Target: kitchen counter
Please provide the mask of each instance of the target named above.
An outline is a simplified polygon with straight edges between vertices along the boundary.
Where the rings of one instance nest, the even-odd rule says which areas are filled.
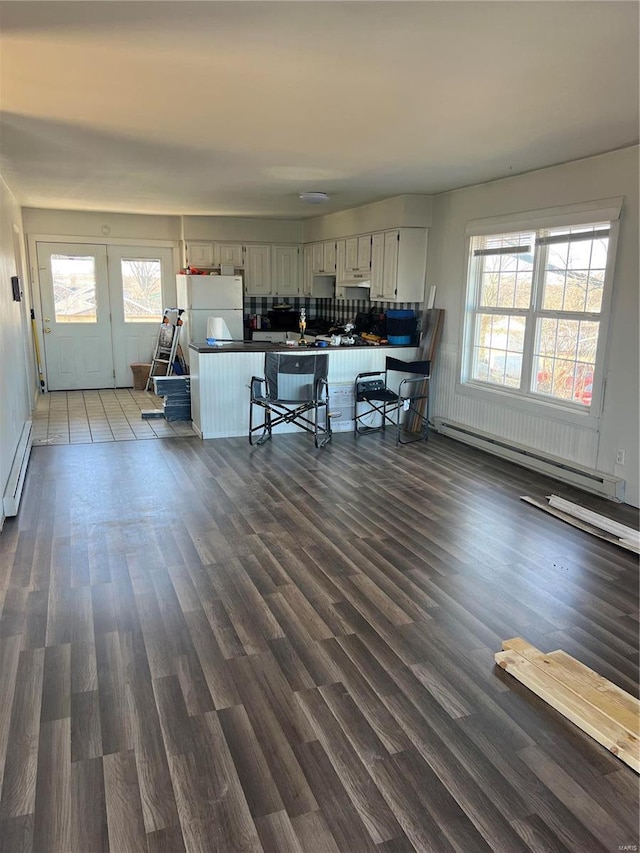
[[[329,353],[329,366],[328,377],[330,390],[345,392],[352,388],[356,375],[368,371],[383,370],[388,354],[406,361],[415,360],[417,347],[371,345],[367,346],[289,347],[284,345],[265,342],[227,343],[220,347],[190,344],[191,403],[194,428],[203,439],[249,435],[249,388],[252,376],[264,376],[264,353],[272,351],[302,353]],[[300,431],[294,425],[284,424],[277,431]]]
[[[201,353],[257,352],[278,351],[285,351],[312,352],[332,350],[363,349],[368,349],[372,348],[390,350],[406,349],[406,347],[374,344],[347,345],[319,347],[313,345],[304,347],[288,346],[283,343],[275,343],[264,341],[246,341],[235,343],[226,343],[221,346],[210,346],[206,344],[190,344],[189,349]]]

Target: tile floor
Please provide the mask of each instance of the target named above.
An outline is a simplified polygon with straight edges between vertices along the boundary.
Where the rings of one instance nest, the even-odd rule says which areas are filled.
[[[141,417],[141,410],[155,409],[162,410],[163,399],[150,392],[126,389],[50,392],[40,396],[33,418],[33,445],[77,444],[162,438],[195,435],[190,421],[167,422],[164,418],[146,420]]]

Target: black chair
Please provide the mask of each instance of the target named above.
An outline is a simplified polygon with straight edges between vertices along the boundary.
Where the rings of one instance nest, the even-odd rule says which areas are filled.
[[[428,439],[428,414],[430,367],[430,361],[418,361],[408,362],[387,356],[384,371],[374,371],[358,374],[355,381],[355,408],[354,431],[355,437],[368,433],[384,430],[388,423],[395,427],[396,444],[406,444]],[[398,380],[398,373],[411,375]],[[396,373],[396,380],[394,384],[390,373]],[[388,386],[391,378],[393,386],[398,390]],[[372,419],[376,421],[375,425],[371,424]]]
[[[267,352],[265,356],[265,377],[252,377],[250,390],[249,444],[262,444],[271,438],[274,427],[284,423],[292,424],[313,434],[316,447],[324,447],[331,439],[331,428],[329,414],[329,395],[327,378],[328,366],[328,354],[289,353]],[[261,423],[254,424],[254,419],[257,415],[257,410],[262,410]]]

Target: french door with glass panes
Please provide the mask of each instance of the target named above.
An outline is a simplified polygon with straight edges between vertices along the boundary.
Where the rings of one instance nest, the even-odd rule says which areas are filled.
[[[36,242],[39,273],[47,386],[49,390],[61,390],[129,387],[133,384],[130,364],[150,361],[158,333],[166,296],[174,291],[172,284],[173,250],[166,248]]]

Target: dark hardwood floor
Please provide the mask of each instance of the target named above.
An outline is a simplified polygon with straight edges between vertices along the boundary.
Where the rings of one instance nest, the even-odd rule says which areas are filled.
[[[634,695],[638,692],[638,561],[634,556],[520,502],[519,495],[561,494],[633,525],[635,511],[593,498],[441,437],[400,449],[378,433],[358,440],[341,433],[322,451],[300,432],[252,450],[245,439],[165,441],[34,448],[19,517],[6,522],[0,543],[0,851],[197,853],[406,853],[410,851],[613,851],[638,849],[638,776],[493,663],[504,638],[522,636],[544,651],[562,648]]]

